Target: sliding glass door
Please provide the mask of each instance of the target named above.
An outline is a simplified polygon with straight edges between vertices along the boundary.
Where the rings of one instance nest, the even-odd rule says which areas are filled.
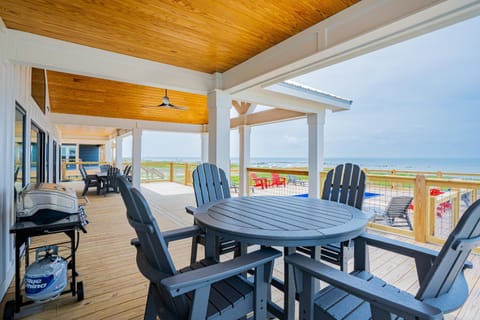
[[[30,183],[34,184],[44,182],[45,180],[45,146],[45,133],[36,125],[32,121],[31,129],[30,152]]]
[[[25,147],[26,146],[25,141],[26,113],[21,106],[17,104],[15,112],[15,134],[14,141],[15,139],[14,156],[14,182],[16,190],[19,191],[25,186]]]

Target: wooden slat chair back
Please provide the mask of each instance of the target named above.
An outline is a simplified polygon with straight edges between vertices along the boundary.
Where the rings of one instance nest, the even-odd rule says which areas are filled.
[[[446,241],[442,249],[424,277],[420,277],[420,287],[418,292],[416,298],[437,306],[445,312],[453,311],[460,307],[468,297],[468,286],[464,278],[463,271],[465,266],[465,262],[471,252],[472,249],[480,245],[480,200],[476,200],[466,211],[460,219],[457,225]],[[460,277],[462,281],[457,280]]]
[[[96,175],[88,175],[86,170],[85,167],[81,166],[80,166],[79,170],[80,170],[81,175],[84,182],[84,188],[82,192],[82,196],[86,196],[85,195],[90,187],[96,187],[98,190],[99,184],[100,183],[97,179]]]
[[[468,298],[469,290],[464,273],[465,269],[472,268],[472,264],[467,259],[473,248],[480,246],[480,200],[477,200],[467,209],[439,252],[414,245],[366,233],[355,239],[355,270],[350,274],[338,271],[322,263],[297,254],[286,257],[285,261],[294,266],[296,278],[302,282],[297,284],[300,301],[300,313],[302,319],[346,319],[347,314],[349,319],[444,319],[444,314],[459,309]],[[367,254],[368,246],[372,246],[406,256],[414,259],[419,283],[419,290],[415,296],[396,288],[370,273]],[[309,287],[313,277],[332,284],[315,293]]]
[[[206,259],[177,271],[168,250],[168,239],[172,241],[188,238],[198,234],[200,230],[199,226],[194,226],[162,233],[153,215],[147,202],[139,190],[133,188],[125,176],[119,176],[117,180],[121,194],[127,209],[127,218],[129,223],[135,230],[137,238],[131,241],[137,250],[137,265],[141,273],[150,281],[146,303],[144,319],[158,319],[174,320],[181,319],[239,319],[254,311],[256,319],[266,319],[266,305],[268,288],[273,268],[273,261],[282,254],[271,248],[259,250],[245,256],[223,263],[218,263],[211,259]],[[253,283],[240,275],[252,269],[254,270],[255,278]]]
[[[365,188],[365,173],[361,170],[359,166],[349,163],[339,165],[334,169],[330,170],[327,174],[325,181],[321,198],[327,200],[338,202],[349,205],[358,209],[362,209],[362,206]]]
[[[107,171],[107,177],[105,181],[105,186],[104,184],[103,189],[104,194],[105,196],[108,191],[118,192],[117,183],[117,177],[120,173],[120,169],[116,167],[109,167]]]
[[[214,164],[208,163],[203,163],[198,165],[196,169],[192,173],[194,191],[197,207],[213,202],[231,197],[228,181],[225,173],[223,169],[219,168]],[[239,245],[236,241],[230,240],[219,241],[217,251],[219,255],[237,250],[236,256],[239,256]],[[192,239],[191,263],[195,262],[197,258],[198,246],[200,244],[204,245],[206,241],[203,234]],[[191,209],[187,208],[187,212],[193,211]]]
[[[224,170],[219,168],[214,164],[204,163],[197,166],[197,168],[192,172],[193,184],[197,207],[198,207],[204,204],[231,197],[228,181]]]
[[[124,177],[125,175],[126,177],[129,182],[132,182],[132,174],[131,176],[132,170],[132,165],[127,165],[123,173]]]
[[[324,183],[321,199],[326,200],[343,203],[361,210],[365,188],[365,174],[357,164],[346,163],[338,165],[327,173]],[[296,249],[317,259],[319,255],[321,259],[340,266],[340,270],[347,271],[348,264],[348,260],[353,257],[353,244],[350,240],[343,243],[334,243],[325,245],[320,248],[320,253],[317,248],[307,247],[300,247]]]
[[[270,185],[273,186],[282,186],[286,187],[286,179],[285,177],[281,177],[278,173],[272,173],[272,180]]]
[[[391,226],[408,226],[412,231],[413,229],[412,224],[408,215],[407,209],[408,211],[409,206],[413,199],[413,197],[407,196],[395,196],[397,197],[392,197],[387,206],[385,210],[384,216],[385,222]],[[401,222],[399,223],[396,222],[397,219],[404,220],[404,223]]]

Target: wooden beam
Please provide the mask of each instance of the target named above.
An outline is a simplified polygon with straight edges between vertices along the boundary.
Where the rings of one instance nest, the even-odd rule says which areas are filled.
[[[236,110],[240,115],[246,114],[248,111],[251,105],[251,103],[245,102],[244,101],[238,102],[237,100],[233,100],[232,103],[232,104]]]
[[[291,120],[303,118],[307,115],[305,113],[294,111],[276,108],[277,109],[268,110],[250,114],[240,116],[236,118],[232,118],[230,124],[231,129],[236,128],[240,125],[247,125],[249,126],[260,125]]]

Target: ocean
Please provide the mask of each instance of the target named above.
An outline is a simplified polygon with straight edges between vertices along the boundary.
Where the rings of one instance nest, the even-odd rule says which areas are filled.
[[[434,171],[466,173],[480,173],[480,158],[326,158],[324,162],[324,167],[333,167],[338,164],[348,162],[355,163],[364,168],[390,170],[394,169],[398,170],[419,171]],[[288,168],[307,167],[308,163],[307,158],[297,157],[255,157],[251,159],[251,166],[274,168]],[[198,162],[201,160],[197,157],[180,157],[176,158],[152,158],[143,160],[162,161],[189,162]],[[239,163],[239,158],[231,158],[231,162],[235,164]]]
[[[324,167],[333,167],[338,164],[348,162],[355,163],[364,168],[390,170],[394,169],[398,170],[419,171],[439,171],[448,172],[471,173],[480,173],[480,159],[470,158],[382,158],[326,158],[324,162]],[[282,167],[280,168],[297,167],[308,167],[308,162],[306,158],[252,158],[251,162],[253,166]]]

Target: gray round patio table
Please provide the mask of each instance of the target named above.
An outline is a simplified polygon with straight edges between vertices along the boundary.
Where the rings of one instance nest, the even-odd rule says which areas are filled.
[[[319,246],[331,243],[336,243],[352,239],[358,236],[366,230],[369,216],[356,208],[343,204],[326,200],[288,196],[254,196],[225,199],[204,205],[195,210],[195,222],[206,231],[206,238],[205,253],[206,257],[216,257],[215,242],[216,236],[236,240],[244,243],[268,246],[280,246],[285,248],[285,254],[290,254],[295,251],[295,247],[304,246]],[[289,279],[294,275],[290,266],[285,266],[285,285],[284,318],[289,319],[294,317],[294,291],[293,282]]]

